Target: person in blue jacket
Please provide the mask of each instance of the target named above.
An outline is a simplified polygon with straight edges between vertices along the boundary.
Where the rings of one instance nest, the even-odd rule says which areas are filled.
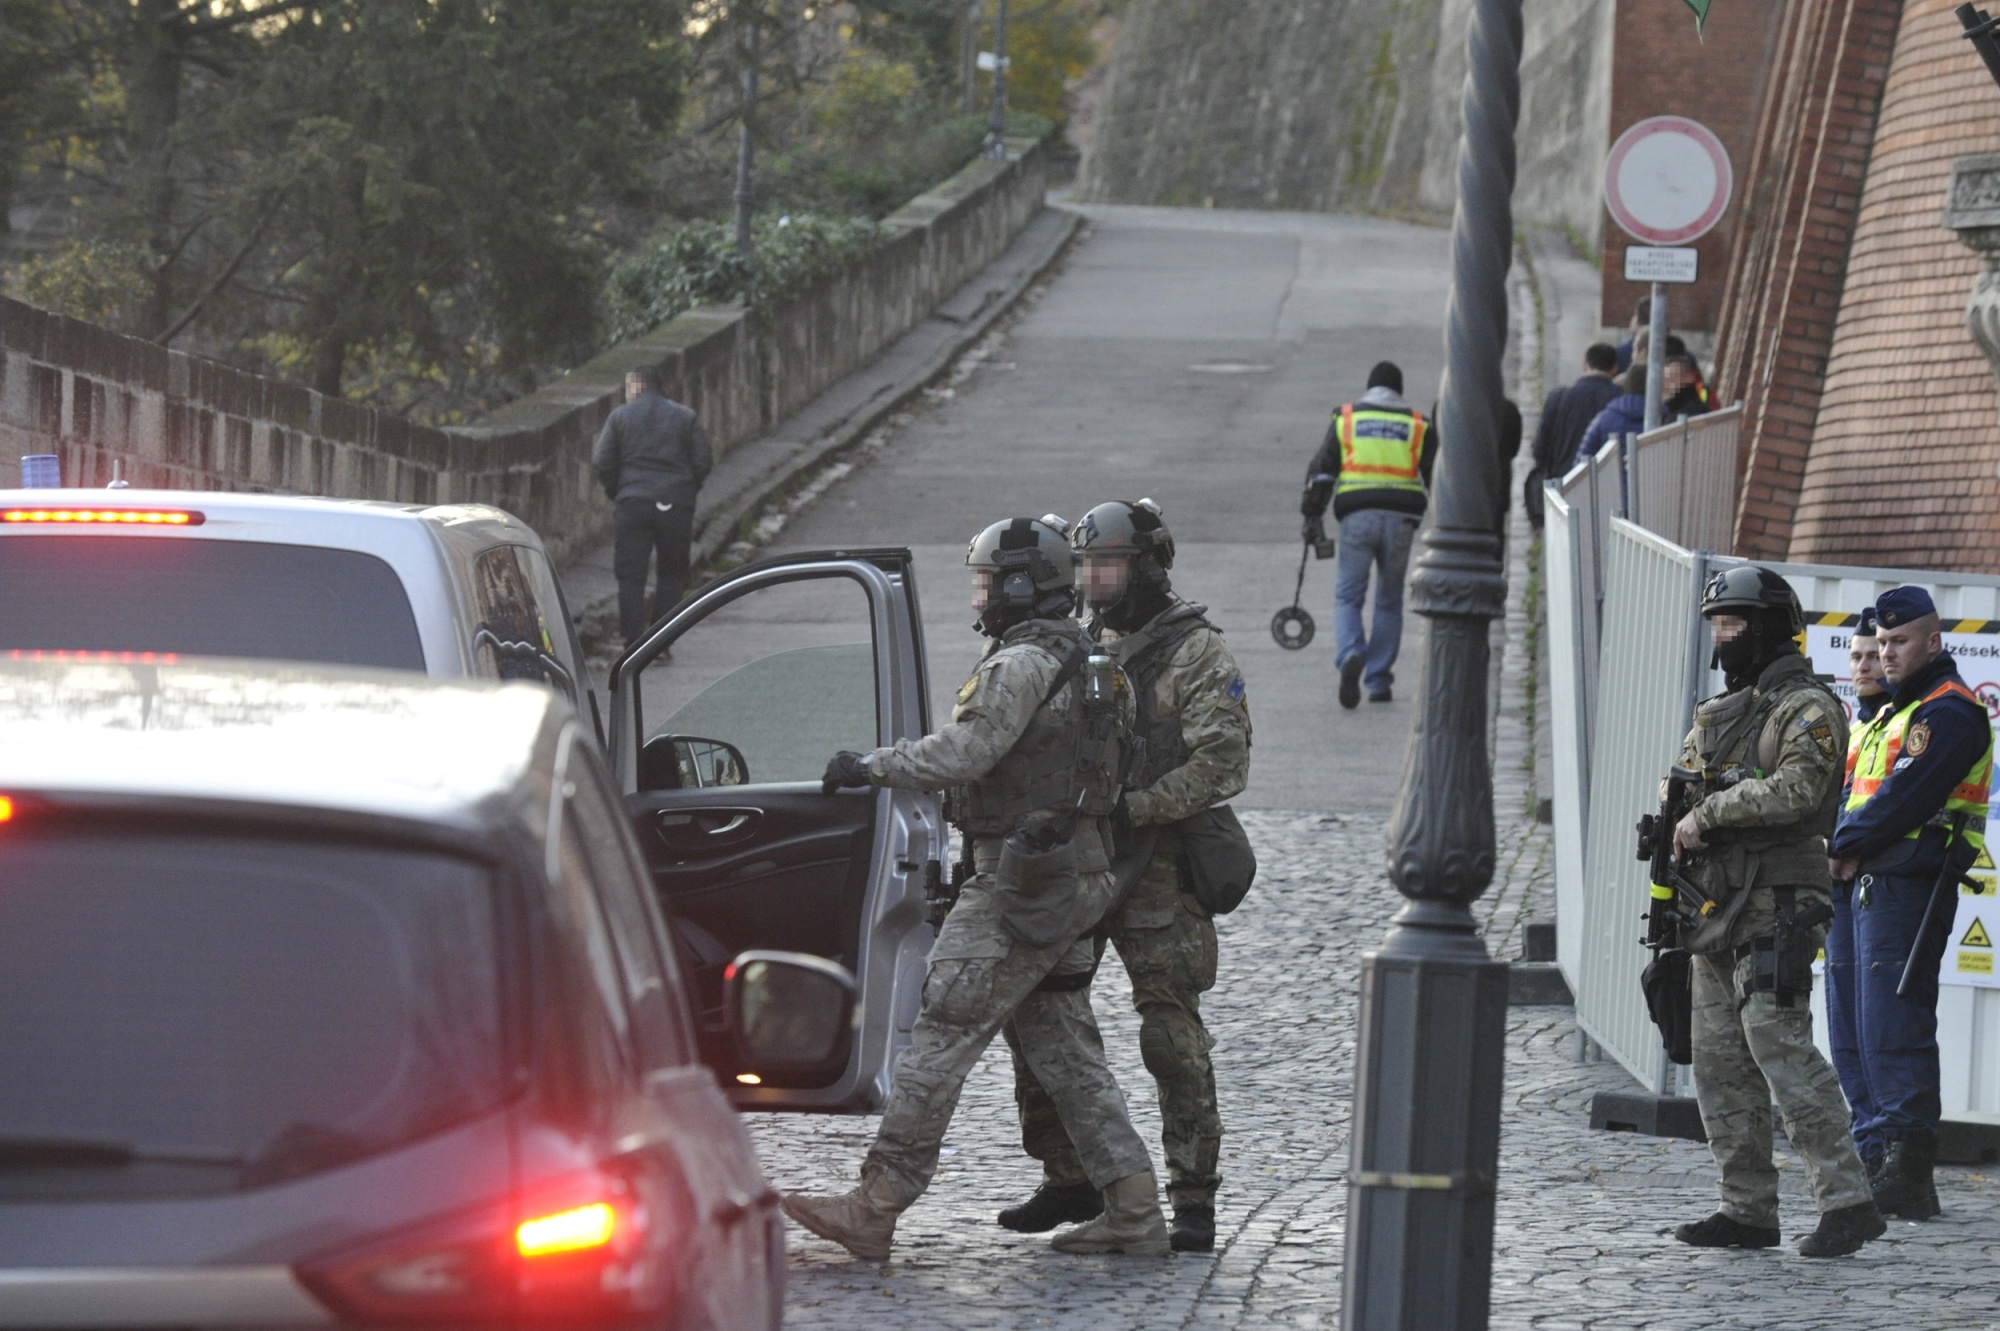
[[[1876,603],[1877,642],[1891,698],[1873,714],[1855,745],[1836,829],[1829,845],[1835,915],[1825,945],[1829,1032],[1835,1066],[1853,1113],[1856,1147],[1871,1173],[1871,1191],[1882,1213],[1925,1220],[1941,1212],[1933,1181],[1941,1108],[1936,1018],[1939,969],[1955,913],[1956,883],[1949,884],[1947,905],[1920,940],[1927,904],[1950,856],[1961,871],[1984,844],[1994,734],[1985,707],[1965,684],[1942,641],[1942,623],[1930,594],[1920,587],[1904,586],[1883,593]],[[1906,997],[1896,992],[1913,949],[1918,959]],[[1955,840],[1950,824],[1961,813],[1964,825]]]
[[[1594,455],[1609,441],[1621,434],[1642,432],[1644,420],[1646,365],[1642,362],[1629,369],[1618,381],[1620,395],[1612,398],[1591,422],[1579,444],[1575,456],[1577,460]]]

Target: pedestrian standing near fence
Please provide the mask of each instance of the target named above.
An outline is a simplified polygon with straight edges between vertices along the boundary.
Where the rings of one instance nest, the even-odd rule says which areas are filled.
[[[1334,615],[1340,705],[1350,710],[1358,706],[1364,682],[1370,702],[1392,701],[1393,667],[1400,648],[1404,583],[1412,537],[1424,514],[1437,437],[1434,426],[1402,396],[1403,376],[1399,366],[1384,360],[1371,369],[1365,393],[1357,401],[1338,406],[1320,448],[1310,464],[1302,504],[1305,541],[1315,544],[1325,539],[1323,519],[1330,498],[1339,530]],[[1375,586],[1372,628],[1364,631],[1362,614],[1372,572]]]
[[[594,471],[614,507],[614,573],[618,584],[621,631],[628,646],[677,605],[687,585],[696,497],[713,463],[709,439],[693,409],[665,397],[657,368],[645,365],[628,372],[625,381],[626,403],[612,412],[595,442],[592,461]],[[656,564],[658,573],[649,616],[645,607],[649,567]]]
[[[1640,359],[1617,382],[1618,395],[1612,398],[1591,422],[1578,446],[1576,460],[1594,456],[1607,445],[1614,444],[1619,436],[1640,433],[1644,426],[1646,363]]]
[[[1543,487],[1548,480],[1561,478],[1573,464],[1582,438],[1601,410],[1620,393],[1615,379],[1618,354],[1610,344],[1598,343],[1586,348],[1583,375],[1572,384],[1554,389],[1545,398],[1532,449],[1534,465],[1524,488],[1524,507],[1533,526],[1540,531],[1544,521]]]

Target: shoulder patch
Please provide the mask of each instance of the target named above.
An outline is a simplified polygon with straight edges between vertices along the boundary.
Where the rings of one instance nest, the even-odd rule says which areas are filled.
[[[1903,751],[1911,757],[1922,756],[1931,741],[1931,730],[1927,723],[1917,722],[1911,726],[1906,736]]]
[[[957,702],[962,705],[969,701],[977,690],[980,680],[980,675],[976,672],[972,677],[968,678],[957,693]]]
[[[1245,692],[1245,685],[1241,673],[1235,673],[1225,691],[1229,698],[1239,701],[1243,699]]]
[[[1839,749],[1830,723],[1820,722],[1809,727],[1808,734],[1825,756],[1831,759],[1839,756]]]

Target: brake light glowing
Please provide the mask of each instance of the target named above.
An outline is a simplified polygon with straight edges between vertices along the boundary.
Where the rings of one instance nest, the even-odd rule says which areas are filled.
[[[762,1084],[762,1079],[760,1075],[746,1072],[737,1074],[735,1079],[738,1083],[753,1086]]]
[[[188,510],[70,507],[0,509],[0,524],[90,524],[101,525],[186,526],[201,525],[205,520],[203,512]]]
[[[14,817],[15,807],[11,797],[0,795],[0,823],[10,822]]]
[[[603,1246],[611,1241],[616,1225],[616,1212],[611,1205],[601,1202],[522,1222],[516,1230],[517,1249],[523,1257],[537,1257]]]
[[[67,662],[163,665],[172,665],[178,663],[178,654],[171,652],[133,651],[99,651],[56,649],[9,649],[5,659],[16,662]]]

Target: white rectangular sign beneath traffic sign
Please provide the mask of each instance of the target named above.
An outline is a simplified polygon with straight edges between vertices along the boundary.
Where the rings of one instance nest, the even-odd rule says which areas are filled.
[[[1698,250],[1691,247],[1663,247],[1629,246],[1624,250],[1624,276],[1626,281],[1654,283],[1694,283],[1697,279]]]

